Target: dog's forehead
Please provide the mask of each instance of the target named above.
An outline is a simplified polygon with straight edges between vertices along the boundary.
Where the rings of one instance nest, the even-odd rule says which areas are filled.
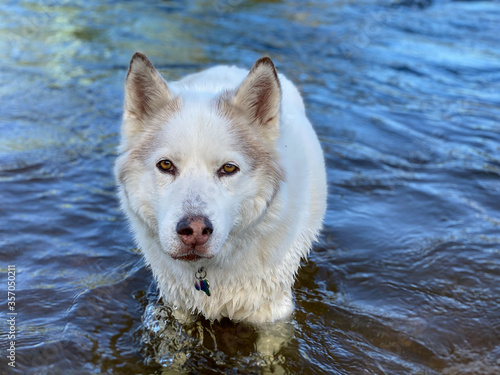
[[[181,107],[175,114],[157,130],[157,140],[163,148],[167,148],[173,153],[180,154],[199,153],[203,152],[208,153],[219,153],[225,151],[235,151],[239,149],[241,142],[233,125],[228,119],[221,114],[214,101],[200,100],[187,100],[183,98]]]
[[[230,123],[219,114],[217,110],[210,105],[203,103],[185,103],[183,107],[164,129],[164,130],[174,142],[181,140],[184,142],[195,141],[197,146],[204,141],[209,140],[215,143],[226,142],[231,142],[231,138],[232,128]]]
[[[175,111],[171,111],[168,115],[160,113],[145,134],[139,148],[146,152],[142,152],[144,164],[163,158],[171,158],[174,163],[191,161],[195,164],[202,160],[206,163],[242,162],[253,170],[257,165],[269,164],[272,151],[261,142],[258,134],[245,118],[234,112],[228,111],[226,106],[221,105],[221,93],[214,94],[198,93],[177,93]]]

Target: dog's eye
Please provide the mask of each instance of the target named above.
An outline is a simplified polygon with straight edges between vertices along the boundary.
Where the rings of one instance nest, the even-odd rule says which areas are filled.
[[[160,160],[157,164],[158,169],[159,169],[163,172],[174,172],[174,167],[173,163],[169,160],[163,159],[165,160]]]
[[[230,175],[235,173],[240,169],[235,165],[230,163],[226,163],[228,164],[223,165],[219,171],[222,175]]]

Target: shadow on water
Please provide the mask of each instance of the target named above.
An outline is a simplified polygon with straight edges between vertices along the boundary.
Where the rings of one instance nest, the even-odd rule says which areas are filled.
[[[2,104],[0,128],[0,269],[6,280],[8,264],[16,266],[16,370],[8,367],[6,358],[1,359],[1,370],[22,374],[143,374],[202,373],[419,374],[497,374],[500,367],[500,126],[500,43],[498,37],[499,3],[447,1],[360,1],[356,2],[199,0],[150,2],[9,2],[0,9],[0,96]],[[169,80],[220,63],[249,67],[262,54],[270,55],[281,70],[299,86],[324,149],[329,181],[329,203],[324,233],[300,271],[295,284],[296,314],[262,339],[267,331],[225,321],[211,322],[200,318],[188,324],[177,323],[158,300],[149,271],[144,265],[117,202],[112,171],[120,123],[124,78],[130,56],[137,50],[147,53]],[[275,356],[259,355],[259,344],[279,343]],[[1,340],[0,349],[6,353],[11,342]]]

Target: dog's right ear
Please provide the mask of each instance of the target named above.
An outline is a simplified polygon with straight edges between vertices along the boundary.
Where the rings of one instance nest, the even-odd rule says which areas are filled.
[[[256,61],[245,79],[237,89],[230,102],[242,111],[241,112],[247,116],[261,133],[268,139],[276,139],[279,135],[279,121],[281,97],[281,89],[279,79],[274,65],[272,61],[269,57],[263,57]]]
[[[145,55],[137,51],[132,57],[126,79],[125,86],[124,125],[123,130],[127,138],[142,130],[145,121],[162,108],[168,105],[173,98],[165,82],[153,65]]]

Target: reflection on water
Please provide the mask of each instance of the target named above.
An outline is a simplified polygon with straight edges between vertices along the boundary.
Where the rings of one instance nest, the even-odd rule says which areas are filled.
[[[124,2],[120,3],[41,1],[7,2],[0,10],[0,96],[2,104],[0,130],[0,268],[6,278],[7,264],[17,265],[17,373],[39,374],[138,373],[259,373],[263,372],[363,374],[496,374],[500,366],[500,196],[500,43],[498,36],[499,2],[405,1],[202,1]],[[122,85],[130,56],[138,49],[148,55],[169,80],[220,63],[249,67],[261,54],[271,55],[279,69],[299,85],[324,148],[329,180],[329,204],[323,237],[301,270],[294,288],[297,308],[293,317],[270,335],[281,349],[274,357],[257,353],[263,333],[245,325],[199,319],[185,326],[175,322],[157,300],[149,271],[145,268],[118,207],[112,173],[123,99]]]

